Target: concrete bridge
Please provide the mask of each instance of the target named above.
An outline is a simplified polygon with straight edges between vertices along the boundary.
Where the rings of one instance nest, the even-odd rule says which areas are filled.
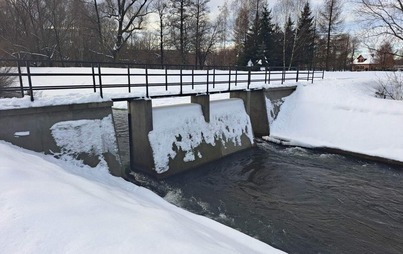
[[[269,116],[276,117],[283,98],[291,94],[296,88],[296,86],[245,91],[236,91],[230,92],[230,99],[222,101],[218,108],[226,103],[242,103],[243,107],[238,115],[243,115],[242,110],[250,121],[250,125],[246,123],[243,132],[231,133],[233,140],[239,140],[235,142],[228,139],[228,132],[231,128],[231,121],[225,118],[221,119],[212,119],[211,107],[215,102],[210,100],[210,94],[191,95],[191,104],[200,108],[204,123],[197,123],[207,126],[219,121],[221,130],[220,134],[213,137],[214,141],[208,141],[207,134],[201,132],[201,139],[190,149],[192,153],[197,155],[189,159],[189,152],[174,143],[183,144],[188,139],[195,138],[187,134],[171,132],[173,143],[155,147],[151,139],[150,133],[155,132],[156,121],[155,116],[158,108],[152,108],[152,99],[127,99],[130,131],[131,157],[131,170],[140,170],[153,175],[159,178],[163,178],[193,168],[254,146],[254,140],[247,137],[257,137],[266,136],[270,134]],[[0,139],[30,150],[52,154],[57,157],[67,154],[83,161],[88,165],[95,166],[102,160],[106,161],[112,174],[118,176],[125,176],[126,172],[122,168],[115,133],[104,133],[108,125],[113,126],[112,108],[113,102],[104,102],[100,103],[93,103],[51,106],[17,109],[0,110]],[[164,169],[158,169],[158,149],[171,149],[175,155],[169,157]],[[75,146],[57,137],[64,132],[72,142],[81,142],[81,146]],[[194,123],[186,123],[190,129],[199,127]],[[184,105],[174,105],[170,107],[175,111]],[[173,120],[179,116],[171,115]],[[267,108],[272,108],[271,112],[267,112]],[[272,107],[268,107],[267,103],[271,103]]]

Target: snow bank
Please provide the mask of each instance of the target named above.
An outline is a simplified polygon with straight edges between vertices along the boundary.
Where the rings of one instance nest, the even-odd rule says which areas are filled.
[[[168,203],[150,191],[109,175],[107,168],[99,167],[95,170],[84,165],[76,165],[71,162],[56,160],[55,158],[24,150],[0,141],[0,249],[2,253],[155,253],[215,253],[219,254],[250,253],[281,253],[281,252],[259,241],[209,219],[189,213]]]
[[[290,144],[307,146],[336,148],[344,150],[373,156],[377,156],[399,161],[403,161],[403,134],[402,130],[403,122],[403,101],[394,101],[375,98],[375,88],[378,84],[378,80],[384,78],[384,74],[375,72],[357,73],[339,72],[341,73],[326,73],[326,80],[318,81],[311,85],[299,85],[296,91],[286,99],[277,118],[271,126],[271,137],[289,140]]]
[[[153,151],[155,166],[155,170],[159,173],[166,172],[169,168],[168,164],[170,158],[174,159],[177,154],[176,150],[182,150],[185,154],[184,162],[193,161],[204,156],[198,151],[197,153],[195,148],[204,143],[216,146],[216,140],[220,140],[224,146],[231,141],[234,145],[241,146],[241,135],[246,134],[253,143],[253,134],[250,120],[247,114],[242,99],[229,99],[210,102],[210,123],[205,122],[202,111],[201,106],[197,104],[188,104],[153,108],[153,130],[149,134],[150,143]]]

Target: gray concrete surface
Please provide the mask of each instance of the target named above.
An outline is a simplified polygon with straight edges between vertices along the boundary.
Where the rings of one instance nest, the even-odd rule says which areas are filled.
[[[250,117],[252,125],[254,136],[256,137],[269,136],[269,123],[266,105],[265,96],[265,90],[253,90],[251,91],[235,91],[230,93],[230,98],[241,98],[244,102],[246,111]]]
[[[47,154],[61,153],[61,148],[57,146],[50,129],[54,124],[65,121],[101,119],[112,114],[112,102],[103,102],[101,103],[92,103],[65,105],[38,107],[16,109],[0,110],[0,139],[11,143],[20,147],[39,152],[43,152]],[[111,154],[104,154],[104,157],[109,167],[112,174],[118,176],[122,176],[122,171],[120,163],[120,159]],[[80,154],[78,158],[84,160],[84,163],[92,166],[96,165],[99,159],[89,154]],[[15,135],[17,132],[25,135]]]
[[[130,162],[132,170],[142,170],[151,171],[155,167],[154,162],[152,150],[149,140],[148,136],[149,132],[153,130],[153,122],[152,105],[152,101],[147,99],[146,100],[142,99],[143,100],[132,100],[128,101],[129,121],[129,131],[131,138],[130,143],[131,145],[130,150]]]
[[[199,95],[191,96],[191,103],[195,103],[201,105],[202,111],[206,122],[210,122],[210,95],[202,94],[204,95]]]

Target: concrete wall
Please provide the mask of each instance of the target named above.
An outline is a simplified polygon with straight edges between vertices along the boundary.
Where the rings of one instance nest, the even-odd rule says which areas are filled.
[[[267,115],[268,117],[269,125],[275,119],[276,119],[282,105],[284,101],[284,98],[290,95],[296,90],[297,86],[289,86],[287,87],[277,87],[266,89],[264,91],[266,102],[265,101]],[[270,130],[268,134],[267,136],[269,136],[270,132]]]
[[[240,137],[242,141],[242,145],[237,145],[231,142],[228,142],[224,145],[222,141],[226,138],[219,138],[215,139],[215,145],[208,144],[204,142],[199,146],[195,149],[195,153],[200,153],[204,155],[200,158],[197,158],[193,161],[184,161],[185,156],[185,152],[182,151],[176,148],[175,150],[177,154],[175,158],[169,160],[169,170],[161,174],[158,174],[154,171],[151,173],[158,178],[165,178],[197,167],[220,159],[225,158],[224,157],[244,150],[249,149],[254,146],[254,143],[250,141],[248,137],[244,134]]]
[[[254,135],[257,137],[268,136],[269,134],[269,123],[264,90],[253,90],[251,91],[235,91],[230,93],[230,98],[239,98],[244,101],[245,109],[248,115],[250,116]]]
[[[18,109],[0,110],[0,139],[27,149],[48,154],[61,152],[61,148],[57,146],[56,142],[53,137],[50,128],[56,124],[61,122],[88,119],[102,119],[112,114],[111,106],[113,102],[105,102],[101,103],[92,103],[52,106],[38,107]],[[119,176],[122,175],[120,161],[119,157],[110,153],[105,153],[103,155],[108,164],[112,174]],[[87,164],[94,166],[99,162],[99,158],[90,154],[80,154],[78,159],[82,159]]]
[[[150,100],[134,100],[128,102],[130,121],[131,142],[132,146],[131,151],[131,168],[135,171],[139,170],[147,173],[159,178],[164,178],[199,166],[219,159],[231,154],[250,148],[254,146],[253,137],[249,136],[245,133],[238,137],[241,142],[234,142],[228,139],[224,136],[219,136],[214,138],[213,142],[205,140],[203,134],[201,136],[203,140],[200,144],[192,148],[191,153],[195,155],[193,160],[184,159],[189,151],[184,151],[176,146],[175,142],[167,144],[162,141],[155,149],[172,150],[175,155],[173,158],[169,157],[168,170],[158,173],[156,167],[155,156],[160,156],[161,154],[153,150],[150,143],[150,132],[153,131],[153,110]],[[210,113],[210,103],[208,95],[192,96],[191,102],[200,106],[200,118],[191,124],[199,124],[206,127],[212,119]],[[172,136],[170,140],[179,140],[188,139],[190,135],[183,136],[177,133],[169,132],[166,134]],[[174,112],[170,117],[175,118],[175,114],[181,114],[175,111],[175,106],[170,106]],[[250,120],[249,123],[249,131],[251,131]],[[179,112],[181,106],[177,106]],[[167,154],[162,154],[162,156],[168,156]],[[232,99],[227,101],[235,102]],[[245,117],[248,117],[243,110]],[[201,126],[193,126],[195,128]]]

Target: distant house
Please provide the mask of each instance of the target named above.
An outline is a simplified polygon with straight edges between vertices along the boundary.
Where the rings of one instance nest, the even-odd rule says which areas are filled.
[[[353,61],[352,66],[352,70],[355,71],[367,71],[376,70],[378,65],[375,61],[374,59],[374,55],[371,54],[370,56],[366,57],[365,57],[362,55],[360,55]]]

